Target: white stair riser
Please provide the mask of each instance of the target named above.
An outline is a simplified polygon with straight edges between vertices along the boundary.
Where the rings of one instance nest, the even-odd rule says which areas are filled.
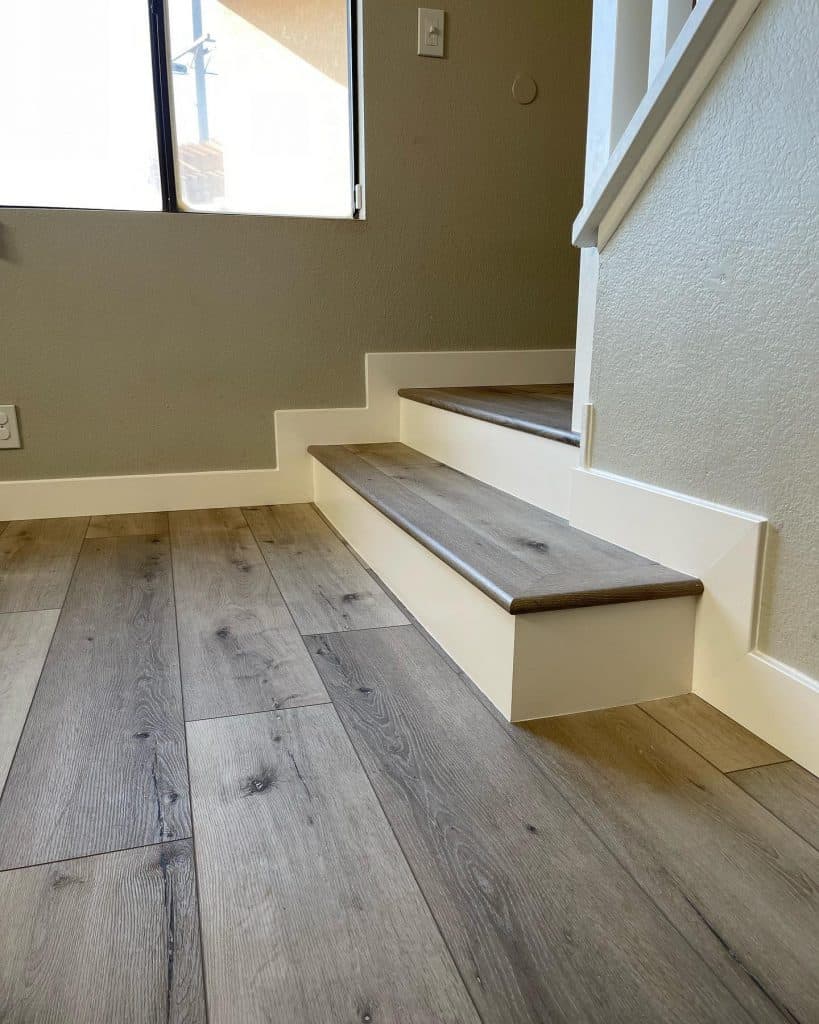
[[[322,465],[314,462],[315,502],[327,518],[508,720],[519,721],[619,705],[690,691],[696,599],[687,597],[512,616],[389,520]]]
[[[469,475],[566,519],[569,514],[573,470],[579,465],[580,451],[577,447],[406,399],[400,399],[400,439],[404,444]]]

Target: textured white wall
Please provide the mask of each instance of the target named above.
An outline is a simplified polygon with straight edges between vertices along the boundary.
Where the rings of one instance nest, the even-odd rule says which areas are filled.
[[[596,410],[595,467],[766,516],[773,528],[764,585],[760,646],[768,654],[819,677],[819,543],[816,526],[819,503],[819,300],[817,296],[819,176],[817,169],[817,64],[819,25],[816,0],[765,0],[622,226],[601,255],[591,387]]]

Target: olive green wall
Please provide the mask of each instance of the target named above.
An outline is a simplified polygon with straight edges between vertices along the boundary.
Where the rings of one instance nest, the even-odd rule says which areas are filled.
[[[0,454],[0,478],[11,479],[266,467],[274,461],[272,414],[276,408],[353,405],[363,402],[363,358],[366,351],[565,347],[574,343],[578,257],[570,242],[571,222],[581,203],[591,0],[449,0],[448,60],[415,57],[417,5],[401,0],[364,0],[368,220],[360,223],[201,215],[0,210],[0,401],[19,405],[25,448]],[[533,74],[541,89],[536,103],[522,108],[511,100],[511,82],[519,70]]]

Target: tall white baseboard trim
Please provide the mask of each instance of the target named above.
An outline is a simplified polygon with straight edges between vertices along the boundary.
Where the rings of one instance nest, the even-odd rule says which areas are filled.
[[[694,643],[693,690],[701,697],[814,773],[819,773],[819,682],[757,650],[757,627],[767,521],[762,518],[597,470],[580,468],[574,471],[570,517],[573,526],[702,579],[706,590],[698,604]]]
[[[573,378],[574,349],[547,349],[510,351],[371,353],[365,357],[366,405],[360,408],[285,410],[275,412],[276,468],[270,469],[12,481],[0,481],[0,520],[141,512],[254,504],[303,502],[313,500],[312,466],[306,450],[309,444],[333,444],[398,440],[400,433],[398,387],[462,386],[503,383],[560,383]]]

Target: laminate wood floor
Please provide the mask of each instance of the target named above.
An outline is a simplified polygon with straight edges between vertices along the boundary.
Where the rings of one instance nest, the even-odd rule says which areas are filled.
[[[58,610],[0,614],[0,793],[4,785],[45,660],[59,615]]]
[[[453,962],[333,707],[328,706],[191,723],[188,731],[194,807],[205,809],[196,834],[206,960],[214,1019],[263,1024],[275,1005],[283,1020],[326,1021],[391,1020],[471,1022],[479,1020]]]
[[[91,539],[119,536],[148,535],[168,535],[168,512],[160,513],[149,513],[118,515],[108,515],[92,517],[85,537]]]
[[[14,1024],[139,1022],[432,1024],[534,1022],[800,1022],[819,1021],[819,780],[694,697],[513,726],[504,723],[309,505],[12,523],[0,539],[0,737],[0,882],[0,1019]],[[411,481],[435,502],[447,503],[452,482],[420,474]]]
[[[407,619],[310,505],[293,504],[282,506],[247,508],[244,513],[299,628],[304,635],[332,631],[381,627],[408,623]]]
[[[59,608],[63,602],[88,523],[83,517],[59,519],[11,522],[0,535],[0,613]]]
[[[171,513],[175,591],[186,719],[192,720],[320,703],[329,699],[299,633],[240,509]]]
[[[178,1024],[202,1024],[206,1021],[191,842],[182,842],[72,860],[0,873],[0,901],[4,921],[0,933],[0,1019],[7,1024],[139,1024],[146,1021],[166,1021]]]
[[[0,868],[19,867],[191,836],[182,708],[169,547],[165,538],[138,536],[85,541],[0,803]]]

